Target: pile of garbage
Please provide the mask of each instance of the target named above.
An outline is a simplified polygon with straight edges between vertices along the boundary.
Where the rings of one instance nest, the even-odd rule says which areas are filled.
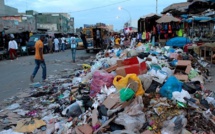
[[[64,134],[93,134],[100,133],[123,134],[198,134],[213,134],[215,131],[215,92],[209,90],[204,88],[205,83],[213,81],[209,78],[210,72],[208,68],[209,64],[203,61],[198,57],[183,52],[183,50],[178,48],[174,49],[170,47],[155,47],[148,44],[144,44],[135,48],[122,50],[120,49],[113,49],[98,53],[93,61],[89,64],[82,64],[80,69],[63,70],[60,75],[51,75],[45,83],[31,83],[30,89],[16,96],[6,100],[0,109],[0,125],[3,129],[0,134],[42,133],[51,134],[51,133]]]

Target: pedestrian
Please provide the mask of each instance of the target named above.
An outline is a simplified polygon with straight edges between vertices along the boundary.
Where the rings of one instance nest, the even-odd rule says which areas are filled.
[[[18,44],[17,43],[14,39],[14,37],[10,37],[10,40],[8,44],[8,49],[11,60],[16,59],[18,59],[17,54],[17,52],[16,52],[18,48]]]
[[[61,40],[61,49],[64,53],[65,47],[65,42],[66,44],[65,40],[66,42],[65,37],[62,37]]]
[[[117,35],[115,37],[115,47],[118,48],[120,47],[120,37],[121,36]]]
[[[124,42],[125,37],[124,34],[121,34],[120,41],[120,47],[123,49],[125,49]]]
[[[55,47],[55,52],[59,52],[59,42],[58,38],[55,37],[54,41]]]
[[[49,53],[53,53],[53,43],[51,35],[48,40]]]
[[[81,35],[80,36],[83,42],[83,44],[86,50],[87,48],[87,44],[86,35],[82,32],[80,32]]]
[[[130,41],[128,37],[126,36],[124,40],[123,45],[125,48],[129,48],[130,46]]]
[[[76,53],[77,44],[77,40],[75,36],[76,35],[72,35],[71,40],[71,47],[72,57],[73,63],[75,63]]]
[[[36,75],[41,65],[42,69],[42,80],[45,81],[46,79],[46,66],[43,54],[44,45],[43,43],[45,39],[45,36],[41,35],[43,36],[40,36],[40,38],[35,44],[35,65],[36,65],[32,74],[30,78],[31,82],[33,82],[34,78]]]

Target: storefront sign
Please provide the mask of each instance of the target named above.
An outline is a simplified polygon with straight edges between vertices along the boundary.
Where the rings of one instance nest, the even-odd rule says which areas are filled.
[[[21,22],[22,21],[20,16],[6,16],[1,18],[4,20],[15,20],[19,22]]]

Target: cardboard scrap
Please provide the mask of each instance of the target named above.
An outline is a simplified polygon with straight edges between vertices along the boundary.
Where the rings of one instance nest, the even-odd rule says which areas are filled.
[[[104,104],[106,108],[111,109],[113,106],[114,108],[114,104],[115,106],[119,101],[120,103],[119,96],[119,95],[114,94],[110,94],[103,103]]]
[[[188,74],[189,74],[192,67],[191,65],[191,61],[189,60],[178,60],[177,67],[176,65],[175,73],[174,74],[176,78],[182,81],[188,81]]]
[[[130,88],[136,92],[137,92],[138,88],[139,88],[138,83],[138,82],[132,79],[130,79],[128,80],[129,88]]]
[[[117,69],[117,65],[118,64],[114,65],[106,69],[104,70],[109,73]]]
[[[142,134],[153,134],[151,131],[147,130],[141,133]]]
[[[116,74],[119,75],[124,76],[124,77],[128,74],[137,74],[137,75],[146,73],[147,71],[147,67],[146,62],[141,62],[143,63],[130,65],[119,67],[116,69]]]
[[[95,108],[92,112],[92,126],[95,126],[98,122],[98,110],[96,109]]]
[[[78,130],[77,133],[86,134],[92,134],[93,132],[93,130],[91,126],[87,124],[83,124],[85,125],[78,126],[76,130]]]
[[[116,115],[115,115],[107,121],[99,128],[95,131],[94,130],[93,134],[97,134],[102,128],[106,126],[112,121],[116,118]]]
[[[120,67],[130,65],[139,64],[139,61],[137,57],[133,57],[128,59],[122,60],[117,60],[117,66]]]

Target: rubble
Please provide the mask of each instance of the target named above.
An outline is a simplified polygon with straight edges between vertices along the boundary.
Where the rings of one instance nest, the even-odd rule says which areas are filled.
[[[48,77],[46,82],[42,83],[33,83],[29,85],[29,89],[17,96],[4,101],[0,108],[0,125],[3,129],[0,134],[9,133],[19,134],[20,133],[44,133],[49,134],[53,133],[64,134],[88,134],[105,133],[118,134],[122,133],[133,134],[188,134],[193,133],[198,134],[202,133],[213,134],[215,131],[215,92],[205,89],[204,85],[209,76],[207,66],[202,66],[197,58],[187,53],[183,53],[181,49],[174,49],[170,47],[165,47],[161,48],[143,44],[136,48],[121,50],[116,49],[99,52],[93,62],[81,64],[79,69],[64,70],[58,75]]]

